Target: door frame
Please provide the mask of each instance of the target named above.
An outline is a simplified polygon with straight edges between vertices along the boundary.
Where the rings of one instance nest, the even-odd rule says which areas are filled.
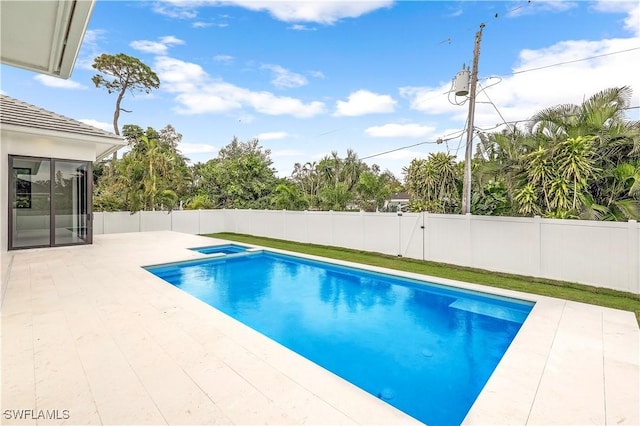
[[[8,250],[15,250],[35,248],[68,246],[92,244],[93,240],[93,216],[92,203],[93,178],[92,161],[72,159],[8,154],[8,219],[7,223],[8,227],[8,238],[7,245]],[[49,193],[50,200],[49,209],[49,244],[36,245],[30,246],[13,247],[13,204],[16,196],[15,192],[14,163],[14,159],[37,160],[46,160],[50,162]],[[57,161],[64,162],[73,162],[84,163],[86,166],[86,178],[84,196],[86,203],[86,237],[81,241],[69,243],[55,243],[56,221],[56,210],[55,195],[54,191],[56,167],[55,166]]]

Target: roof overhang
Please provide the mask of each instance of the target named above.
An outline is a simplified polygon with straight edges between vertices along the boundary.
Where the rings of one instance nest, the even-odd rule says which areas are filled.
[[[0,0],[0,61],[5,64],[66,79],[70,77],[96,0]]]
[[[68,141],[72,141],[76,143],[91,144],[95,147],[95,161],[98,161],[108,156],[127,145],[127,141],[123,138],[109,137],[103,137],[91,135],[85,135],[67,132],[51,131],[53,130],[31,128],[7,124],[0,124],[0,131],[31,137],[39,137],[53,142]]]

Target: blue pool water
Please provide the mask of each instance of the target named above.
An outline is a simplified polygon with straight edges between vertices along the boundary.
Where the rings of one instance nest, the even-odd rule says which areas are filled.
[[[460,424],[532,308],[533,303],[491,296],[413,280],[289,256],[261,251],[210,259],[147,267],[149,271],[394,406],[428,425]]]
[[[226,244],[224,245],[219,245],[203,247],[195,248],[191,248],[191,250],[196,251],[203,254],[231,254],[243,252],[247,250],[247,247],[233,244]]]

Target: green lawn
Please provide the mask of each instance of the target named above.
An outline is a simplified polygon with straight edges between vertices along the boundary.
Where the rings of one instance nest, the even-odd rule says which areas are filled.
[[[630,311],[634,312],[640,325],[640,295],[602,288],[572,283],[532,277],[514,275],[445,264],[399,257],[336,247],[297,243],[287,241],[241,234],[225,233],[207,234],[207,236],[239,242],[258,245],[296,252],[376,266],[439,277],[536,294]]]

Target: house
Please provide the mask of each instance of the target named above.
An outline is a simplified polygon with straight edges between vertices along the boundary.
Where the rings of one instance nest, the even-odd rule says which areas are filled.
[[[408,206],[410,202],[410,198],[407,192],[394,193],[385,203],[384,206],[384,210],[390,212],[405,211]]]
[[[108,155],[125,144],[121,137],[15,99],[3,94],[0,99],[0,254],[12,249],[92,243],[91,213],[92,201],[92,162]],[[71,75],[95,2],[94,0],[52,0],[48,1],[0,1],[0,59],[2,63],[61,78],[67,78]]]
[[[2,237],[2,251],[14,249],[92,243],[92,162],[102,158],[125,145],[125,141],[119,136],[4,95],[0,95],[0,156],[2,167],[0,175],[0,193]]]

